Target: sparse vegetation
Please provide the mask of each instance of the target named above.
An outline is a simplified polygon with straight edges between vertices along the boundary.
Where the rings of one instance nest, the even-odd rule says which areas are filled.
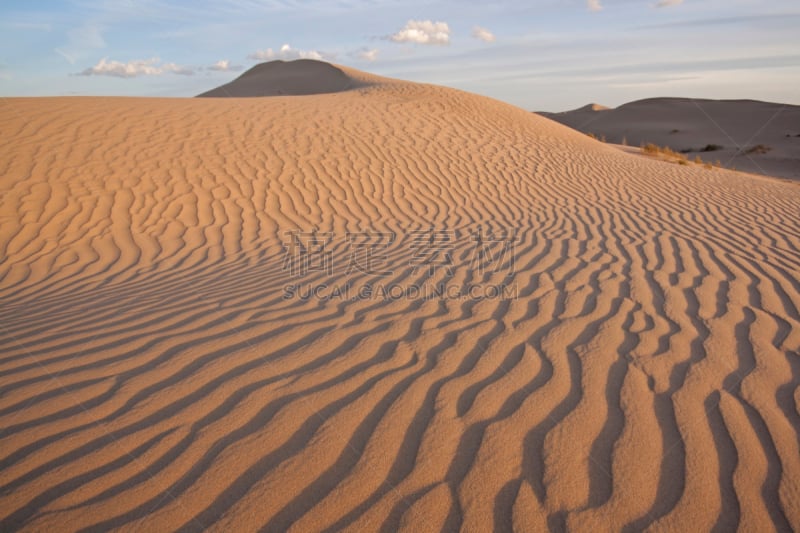
[[[652,143],[643,144],[641,148],[643,153],[651,155],[654,155],[659,153],[660,149],[658,146]]]
[[[696,155],[692,161],[690,162],[687,156],[683,153],[677,152],[668,147],[661,147],[653,143],[646,143],[641,146],[642,153],[652,156],[655,156],[682,165],[689,165],[691,162],[697,165],[701,165],[705,168],[710,170],[716,167],[722,168],[722,163],[718,160],[713,164],[709,162],[704,162],[700,156]]]
[[[703,152],[709,152],[721,150],[725,147],[715,144],[708,144],[700,150],[698,151]]]
[[[743,152],[746,154],[765,154],[769,152],[772,148],[768,146],[761,144],[752,147]]]
[[[697,149],[693,148],[689,148],[681,149],[680,152],[685,154],[692,153],[703,153],[717,151],[724,149],[724,146],[719,145],[715,144],[708,144],[701,148]]]
[[[647,154],[652,155],[659,155],[680,160],[685,160],[687,159],[685,155],[681,153],[677,152],[672,149],[668,147],[660,147],[652,143],[648,143],[642,146],[642,151]]]

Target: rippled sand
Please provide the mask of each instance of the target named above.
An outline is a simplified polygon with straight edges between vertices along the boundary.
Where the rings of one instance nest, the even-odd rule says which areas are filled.
[[[0,103],[0,530],[142,530],[298,531],[571,530],[770,531],[800,527],[800,186],[772,179],[668,163],[624,153],[539,116],[492,100],[444,88],[380,79],[349,72],[369,86],[336,94],[256,99],[14,98]],[[399,286],[507,286],[514,292],[497,298],[302,298],[302,290],[347,284],[360,288],[371,282]],[[330,271],[285,269],[292,231],[329,233]],[[365,231],[394,233],[397,238],[381,251],[386,277],[347,268],[354,248],[345,235]],[[479,269],[471,234],[480,228],[517,231],[514,261]],[[417,230],[449,235],[447,253],[435,268],[419,268]]]

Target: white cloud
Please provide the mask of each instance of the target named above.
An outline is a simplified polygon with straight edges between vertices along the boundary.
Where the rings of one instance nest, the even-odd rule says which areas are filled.
[[[660,8],[674,6],[682,4],[684,0],[659,0],[653,7]]]
[[[190,68],[180,66],[174,63],[161,63],[159,58],[153,58],[142,60],[134,60],[124,63],[103,58],[94,66],[77,73],[77,75],[84,76],[108,76],[124,78],[131,78],[141,76],[150,76],[171,73],[185,75],[194,75],[194,70]]]
[[[400,43],[407,42],[430,45],[447,45],[450,41],[450,30],[448,24],[444,22],[435,22],[428,20],[409,20],[401,30],[394,34],[388,37],[389,40]]]
[[[284,60],[303,59],[308,59],[323,60],[329,55],[315,50],[301,50],[292,48],[289,44],[284,44],[278,51],[274,51],[271,47],[264,50],[259,50],[246,56],[250,59],[263,61],[268,60],[280,59]]]
[[[587,6],[589,10],[595,12],[600,11],[604,8],[603,7],[601,3],[600,0],[587,0]]]
[[[219,60],[212,65],[205,68],[208,69],[206,70],[227,72],[228,71],[239,71],[243,69],[243,67],[238,65],[231,65],[229,60]]]
[[[488,43],[490,42],[494,42],[496,38],[493,33],[486,29],[479,26],[474,26],[472,30],[472,36],[480,40]]]
[[[379,53],[379,49],[369,49],[365,48],[360,50],[356,53],[356,57],[361,60],[366,61],[372,62],[376,60]]]
[[[56,53],[60,55],[71,64],[74,64],[76,61],[74,57],[70,54],[64,51],[59,48],[55,48],[54,50]]]

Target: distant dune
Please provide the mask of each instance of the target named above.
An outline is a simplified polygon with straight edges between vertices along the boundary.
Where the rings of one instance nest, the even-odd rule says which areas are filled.
[[[341,69],[328,63],[315,60],[305,59],[287,62],[278,60],[256,65],[231,82],[198,95],[200,97],[252,97],[290,95],[307,95],[339,92],[352,88],[357,84]]]
[[[343,88],[349,78],[352,91],[279,98],[11,98],[0,105],[0,531],[502,531],[791,531],[800,525],[800,185],[696,165],[681,166],[626,153],[547,119],[498,101],[446,88],[381,78],[345,68],[304,63],[257,66],[252,77],[278,68],[280,75],[251,84],[232,82],[237,95]],[[283,74],[308,67],[326,72],[296,83]],[[690,137],[678,102],[674,127]],[[689,145],[715,141],[695,132]]]
[[[712,163],[718,161],[727,166],[745,171],[800,180],[800,106],[796,106],[747,100],[715,100],[676,98],[655,98],[628,103],[613,110],[592,104],[572,111],[540,114],[585,133],[592,133],[613,143],[626,143],[637,146],[643,143],[652,143],[686,153]]]

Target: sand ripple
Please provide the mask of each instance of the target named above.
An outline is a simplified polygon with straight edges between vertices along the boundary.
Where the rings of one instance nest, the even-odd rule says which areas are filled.
[[[0,107],[0,529],[100,531],[109,529],[263,531],[579,530],[797,530],[800,522],[800,187],[775,180],[681,166],[627,155],[554,123],[498,102],[443,88],[389,82],[343,93],[303,97],[209,100],[98,98],[10,99]],[[513,286],[515,298],[285,299],[285,286],[364,285],[371,281],[400,285]],[[287,231],[330,233],[331,273],[313,270],[294,277],[282,267]],[[516,230],[515,270],[480,271],[472,261],[478,227]],[[351,254],[346,232],[393,232],[398,237],[383,251],[390,277],[346,270]],[[451,268],[414,268],[413,232],[432,229],[452,235]]]

